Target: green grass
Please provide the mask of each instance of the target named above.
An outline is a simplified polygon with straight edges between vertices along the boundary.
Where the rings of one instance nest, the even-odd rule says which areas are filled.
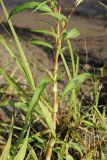
[[[105,143],[107,138],[107,124],[106,109],[103,105],[102,112],[99,111],[99,101],[101,86],[98,82],[99,81],[93,78],[95,77],[84,70],[84,73],[79,74],[79,69],[80,65],[78,56],[74,54],[73,49],[71,44],[72,38],[76,38],[80,34],[78,30],[74,28],[67,30],[67,25],[69,22],[70,18],[78,5],[81,2],[77,0],[71,12],[67,18],[61,13],[62,9],[61,0],[57,1],[49,0],[39,3],[40,2],[28,2],[16,7],[9,15],[7,10],[2,0],[0,2],[9,26],[17,49],[17,53],[14,52],[11,47],[1,34],[0,37],[0,43],[3,45],[10,55],[12,60],[15,61],[16,65],[21,72],[26,81],[28,87],[24,87],[20,82],[15,79],[8,73],[6,71],[4,67],[0,67],[0,73],[4,78],[12,91],[13,98],[10,99],[4,98],[0,103],[0,106],[9,106],[13,107],[15,111],[20,110],[23,118],[20,119],[19,124],[21,121],[22,125],[18,127],[15,121],[17,117],[13,113],[12,119],[12,123],[10,124],[1,123],[2,129],[0,129],[0,133],[5,139],[6,137],[7,142],[4,148],[1,152],[0,160],[40,160],[44,159],[49,160],[74,160],[78,159],[83,160],[96,160],[98,159],[103,160],[107,159]],[[25,54],[18,37],[16,33],[13,25],[11,21],[11,16],[12,16],[27,9],[32,9],[33,12],[39,11],[43,16],[49,15],[56,20],[56,26],[50,26],[51,31],[43,30],[45,29],[39,30],[35,29],[31,31],[52,36],[54,40],[54,44],[40,40],[34,40],[30,42],[33,44],[43,46],[50,49],[54,52],[54,70],[52,73],[48,72],[47,76],[42,78],[38,84],[35,84],[35,81],[33,77],[29,66],[29,62],[26,58]],[[83,100],[85,100],[85,96],[84,94],[79,97],[80,89],[83,84],[86,80],[90,81],[92,94],[90,98],[91,103],[84,105]],[[59,73],[59,58],[61,56],[65,71],[64,77],[61,77]],[[64,80],[66,75],[67,82],[62,91],[59,91],[59,80]],[[68,50],[71,58],[70,65],[68,66],[64,53]],[[51,86],[52,90],[51,99],[48,95],[50,91],[49,91],[47,86]],[[2,88],[2,92],[5,98],[5,90],[4,92]],[[62,109],[61,104],[63,104],[63,108]]]

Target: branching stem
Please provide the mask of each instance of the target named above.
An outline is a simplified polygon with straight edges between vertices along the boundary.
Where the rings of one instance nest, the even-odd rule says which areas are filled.
[[[58,81],[57,83],[58,77],[58,62],[59,52],[61,48],[61,42],[62,42],[60,34],[60,23],[61,22],[57,21],[56,31],[57,37],[55,43],[56,41],[55,45],[54,56],[54,79],[53,94],[53,117],[52,115],[53,121],[53,126],[56,131],[57,112],[58,110]],[[51,135],[47,149],[46,160],[51,160],[52,152],[53,146],[54,148],[55,141],[55,137],[52,136],[54,135]],[[61,0],[59,0],[59,5],[57,9],[53,9],[54,13],[56,11],[58,11],[59,14],[61,11]],[[51,0],[51,8],[52,6],[53,0]]]

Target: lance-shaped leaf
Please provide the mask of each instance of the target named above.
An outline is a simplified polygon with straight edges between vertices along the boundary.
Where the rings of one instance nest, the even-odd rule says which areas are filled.
[[[39,40],[33,40],[29,42],[32,44],[43,46],[53,49],[52,45],[47,42]]]
[[[47,3],[51,0],[46,0],[48,1],[41,2],[36,8],[36,10],[35,8],[33,12],[37,11],[38,10],[46,12],[52,12],[51,8],[47,5],[45,4]]]
[[[60,21],[65,20],[63,21],[67,21],[66,17],[62,14],[58,13],[51,12],[47,12],[42,15],[48,15],[53,17]]]
[[[30,31],[34,32],[44,34],[56,37],[57,35],[53,32],[46,30],[36,30],[38,29],[34,30],[36,29]]]
[[[34,149],[33,148],[29,143],[28,146],[29,153],[26,159],[26,160],[30,160],[32,157],[33,159],[32,160],[38,160],[37,156]]]
[[[30,120],[31,120],[32,114],[35,109],[35,108],[38,103],[40,99],[40,97],[46,86],[48,84],[53,82],[51,78],[49,77],[44,77],[36,87],[34,94],[29,105],[28,112],[26,116],[25,122],[25,126],[23,127],[22,132],[19,139],[21,140],[23,137],[25,133],[25,130],[28,128]]]
[[[96,112],[96,117],[98,117],[99,121],[103,128],[107,131],[107,125],[106,118],[101,114],[96,105],[95,104],[94,108]]]
[[[28,142],[29,134],[29,129],[26,136],[26,137],[19,151],[15,157],[14,160],[24,160],[26,154]]]
[[[82,73],[84,74],[81,74],[69,81],[69,82],[65,88],[62,94],[61,98],[65,97],[68,93],[75,89],[81,88],[80,87],[85,80],[90,77],[90,74],[86,73]]]
[[[16,7],[10,12],[9,17],[10,17],[16,14],[26,10],[29,9],[33,9],[40,4],[38,3],[40,2],[26,2],[28,3],[24,3]]]
[[[63,36],[64,36],[64,40],[70,39],[71,38],[75,38],[79,36],[80,34],[79,30],[75,28],[71,29],[70,31],[66,32],[65,32]]]
[[[35,89],[35,85],[34,80],[32,76],[32,74],[27,60],[24,52],[18,37],[15,30],[13,25],[10,19],[8,19],[9,15],[8,16],[8,12],[3,2],[4,1],[1,1],[1,5],[3,10],[9,26],[15,41],[18,52],[20,57],[23,64],[24,69],[26,73],[26,79],[32,88],[33,89]]]
[[[11,56],[13,60],[14,60],[21,71],[25,77],[27,81],[28,80],[29,82],[29,78],[30,78],[27,72],[28,71],[24,64],[23,59],[22,61],[22,57],[21,59],[20,56],[15,53],[12,49],[7,42],[3,37],[3,36],[0,35],[0,41],[3,45],[7,51]]]
[[[69,154],[66,156],[66,160],[74,160],[72,156]]]
[[[42,3],[42,4],[38,2],[27,2],[25,3],[24,3],[16,7],[10,12],[9,17],[13,16],[14,15],[24,11],[28,9],[36,10],[35,9],[37,6],[37,10],[43,11],[46,12],[52,12],[52,11],[49,7],[48,5]]]
[[[39,104],[44,117],[45,118],[49,128],[50,128],[51,132],[55,138],[55,130],[53,126],[52,114],[47,107],[48,106],[45,106],[41,101]]]
[[[11,131],[9,138],[5,147],[0,158],[0,160],[8,160],[9,158],[10,149],[11,145],[12,133]]]
[[[78,144],[71,141],[68,143],[70,149],[70,146],[72,148],[79,152],[81,156],[83,156],[83,152],[81,146],[80,148],[80,144],[79,146]]]
[[[3,75],[4,78],[13,89],[18,93],[21,93],[24,97],[26,95],[25,91],[22,89],[18,83],[13,80],[15,79],[12,79],[1,67],[0,69],[0,74]]]
[[[32,108],[33,110],[35,106],[38,102],[41,94],[45,88],[47,84],[52,83],[52,79],[49,77],[45,77],[40,81],[39,86],[38,84],[35,90],[34,95],[32,99],[29,107],[29,111],[32,111]],[[29,113],[30,113],[31,112],[29,112]]]

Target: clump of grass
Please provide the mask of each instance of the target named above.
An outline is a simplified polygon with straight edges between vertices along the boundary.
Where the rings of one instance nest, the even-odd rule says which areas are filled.
[[[77,0],[72,9],[70,14],[66,18],[62,13],[62,1],[46,0],[40,3],[38,2],[28,2],[16,7],[9,15],[4,4],[2,0],[0,2],[12,34],[14,40],[17,48],[17,53],[15,53],[4,38],[0,35],[0,41],[6,49],[13,59],[21,72],[26,81],[27,87],[23,87],[20,82],[16,80],[7,73],[4,68],[0,68],[0,74],[3,75],[9,86],[15,91],[13,95],[17,97],[16,99],[6,100],[2,101],[1,105],[9,105],[16,109],[22,110],[23,120],[21,119],[23,123],[21,127],[15,125],[15,114],[12,118],[12,123],[9,127],[8,134],[9,132],[9,137],[4,149],[1,155],[1,160],[28,160],[32,159],[37,160],[42,159],[51,160],[49,159],[70,160],[75,159],[88,160],[100,158],[101,160],[106,159],[106,155],[104,153],[106,136],[107,132],[107,126],[106,111],[104,108],[102,115],[98,109],[98,104],[100,93],[101,86],[95,82],[90,74],[86,72],[79,74],[79,57],[74,54],[71,43],[71,39],[80,35],[79,31],[75,28],[67,31],[67,26],[71,17],[77,6],[83,1]],[[48,71],[47,77],[42,78],[38,84],[35,84],[29,65],[22,47],[10,18],[14,15],[27,9],[32,9],[33,12],[40,11],[44,17],[44,15],[51,16],[55,21],[55,25],[50,27],[50,31],[42,29],[37,30],[37,29],[32,30],[35,32],[52,36],[54,40],[54,44],[45,41],[39,40],[33,40],[29,43],[36,45],[44,46],[48,48],[54,52],[54,72],[52,73]],[[93,103],[91,106],[87,106],[84,113],[81,111],[82,107],[82,99],[78,101],[78,95],[80,91],[81,86],[86,79],[91,79],[90,80],[93,85]],[[59,73],[59,57],[61,57],[63,62],[68,80],[68,82],[61,93],[59,91],[59,80],[61,79]],[[64,53],[68,49],[71,57],[71,69],[69,68],[65,58]],[[48,99],[47,96],[49,94],[49,90],[47,88],[48,84],[53,88],[53,92],[52,98]],[[64,108],[68,108],[68,112],[64,113],[63,109],[58,113],[61,103],[65,104]],[[68,98],[67,103],[65,100],[67,96]],[[5,129],[8,126],[4,126]]]

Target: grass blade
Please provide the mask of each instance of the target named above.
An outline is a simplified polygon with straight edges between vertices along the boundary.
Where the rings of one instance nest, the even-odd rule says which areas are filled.
[[[5,79],[8,83],[18,94],[22,94],[24,97],[26,94],[22,88],[21,88],[19,84],[18,86],[18,83],[13,80],[15,79],[12,79],[1,67],[0,70],[0,74],[2,74]]]
[[[9,158],[9,154],[11,145],[12,133],[11,131],[9,138],[5,147],[0,158],[0,160],[8,160]]]
[[[8,52],[12,58],[17,64],[17,65],[25,77],[26,77],[26,71],[24,65],[18,55],[15,55],[17,54],[13,52],[13,51],[6,41],[1,35],[0,37],[0,41]]]
[[[24,160],[26,154],[27,148],[28,143],[29,133],[30,130],[28,130],[26,137],[23,144],[22,145],[19,151],[13,160]]]
[[[28,113],[27,113],[25,121],[25,124],[20,135],[19,142],[18,142],[19,144],[25,134],[26,130],[29,125],[32,115],[33,112],[40,99],[40,97],[45,88],[47,84],[52,83],[52,79],[49,77],[44,77],[36,87],[34,94],[29,105]]]
[[[28,157],[27,156],[26,160],[30,160],[32,157],[34,160],[38,160],[37,156],[33,148],[33,146],[32,148],[30,144],[28,144],[28,150],[30,151]]]
[[[12,33],[15,41],[16,43],[17,49],[18,49],[21,60],[22,61],[26,76],[26,79],[32,88],[34,91],[35,89],[35,84],[30,70],[29,65],[26,58],[23,50],[17,35],[13,26],[13,24],[12,24],[10,19],[8,19],[9,16],[7,11],[4,5],[3,1],[1,1],[1,3],[5,16],[7,20]]]

